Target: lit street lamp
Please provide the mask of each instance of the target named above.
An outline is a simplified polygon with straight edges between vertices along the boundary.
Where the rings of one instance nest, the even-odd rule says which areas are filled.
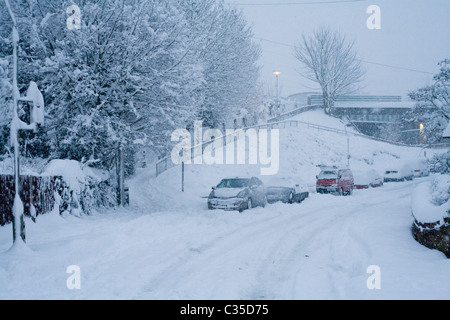
[[[425,127],[423,123],[421,123],[420,126],[420,139],[419,143],[422,144],[424,144],[424,131]]]

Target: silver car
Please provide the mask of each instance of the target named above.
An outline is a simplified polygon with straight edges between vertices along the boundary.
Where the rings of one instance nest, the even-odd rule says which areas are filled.
[[[217,209],[229,211],[237,211],[242,212],[248,209],[251,209],[258,206],[265,207],[267,203],[266,190],[262,181],[254,177],[252,178],[233,178],[223,179],[217,186],[212,188],[213,189],[208,198],[208,209],[213,210]]]

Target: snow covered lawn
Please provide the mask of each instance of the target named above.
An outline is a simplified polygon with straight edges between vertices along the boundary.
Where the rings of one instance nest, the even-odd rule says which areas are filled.
[[[432,299],[450,299],[450,262],[442,253],[427,249],[416,242],[411,235],[411,192],[422,179],[413,182],[388,184],[383,188],[355,192],[353,197],[338,197],[314,194],[301,205],[274,204],[265,209],[259,208],[243,214],[206,210],[205,199],[198,198],[186,204],[185,209],[155,212],[150,208],[134,207],[82,219],[49,215],[41,217],[36,226],[27,220],[29,247],[32,251],[9,252],[12,237],[10,226],[0,229],[0,299]],[[69,275],[65,272],[70,265],[79,266],[81,271],[81,290],[69,290],[66,285]],[[367,289],[368,266],[379,266],[381,271],[381,290]]]

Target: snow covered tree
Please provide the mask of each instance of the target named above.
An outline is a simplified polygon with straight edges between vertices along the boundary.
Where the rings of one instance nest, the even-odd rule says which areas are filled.
[[[203,111],[205,115],[211,115],[210,119],[206,118],[210,123],[216,127],[223,123],[230,125],[234,119],[236,119],[242,109],[249,109],[257,107],[252,105],[254,96],[257,92],[257,83],[259,75],[259,69],[256,63],[260,55],[259,47],[252,43],[252,39],[253,35],[241,13],[234,10],[230,10],[219,17],[217,21],[217,30],[213,40],[208,43],[204,56],[206,64],[205,69],[205,75],[206,83],[204,88],[205,92],[205,99],[203,105]]]
[[[132,146],[136,137],[147,137],[159,146],[165,140],[160,136],[167,136],[169,130],[180,126],[193,105],[190,84],[195,81],[199,82],[195,68],[187,68],[183,60],[186,51],[182,33],[183,23],[173,3],[162,1],[109,1],[101,4],[96,1],[85,1],[80,7],[82,14],[82,27],[78,31],[66,28],[67,15],[64,9],[72,3],[67,1],[25,2],[18,1],[15,9],[23,15],[19,19],[24,31],[21,70],[25,76],[21,82],[26,82],[26,77],[37,76],[48,100],[50,121],[46,129],[52,133],[52,157],[80,160],[92,158],[101,159],[103,167],[109,167],[114,161],[114,155],[119,145]]]
[[[65,10],[74,3],[66,0],[27,1],[19,0],[12,3],[21,30],[20,75],[19,83],[26,84],[34,79],[44,93],[48,110],[48,121],[39,136],[26,137],[40,143],[41,149],[30,148],[34,155],[73,159],[78,161],[99,160],[98,166],[112,170],[117,149],[123,145],[129,172],[133,169],[136,142],[149,146],[156,154],[165,155],[171,148],[170,134],[176,129],[184,128],[200,117],[212,125],[232,122],[243,108],[253,110],[258,101],[257,85],[259,69],[256,62],[259,57],[259,49],[252,41],[252,32],[241,12],[216,0],[195,1],[131,0],[102,1],[86,0],[78,3],[81,15],[80,28],[67,28],[67,21],[70,16]],[[6,38],[8,18],[1,7],[0,16],[0,39]],[[1,50],[10,55],[10,44],[6,43]]]
[[[345,36],[326,28],[324,28],[315,32],[310,36],[303,35],[301,42],[294,48],[294,56],[304,66],[304,70],[301,75],[311,81],[318,83],[322,89],[324,109],[326,113],[330,113],[336,98],[341,95],[351,94],[357,90],[357,85],[363,80],[364,72],[361,66],[361,62],[357,58],[354,46],[354,42],[349,42]]]
[[[147,137],[152,148],[158,150],[160,154],[166,154],[169,150],[171,133],[176,129],[185,128],[187,124],[193,122],[201,101],[197,93],[203,81],[202,66],[193,53],[198,43],[193,38],[183,12],[176,2],[154,1],[151,6],[144,7],[146,16],[138,27],[138,34],[137,43],[130,48],[138,54],[145,53],[137,62],[136,70],[141,79],[138,83],[140,87],[136,92],[135,99],[133,103],[138,115],[134,124],[134,128]],[[148,3],[144,0],[143,4]]]
[[[441,72],[434,77],[434,83],[431,85],[414,91],[409,94],[410,98],[416,101],[417,103],[414,113],[416,118],[424,123],[424,133],[429,143],[433,143],[438,141],[442,138],[442,134],[450,121],[450,59],[445,59],[439,63],[440,71]]]
[[[181,2],[195,43],[194,52],[197,61],[202,62],[204,82],[196,94],[202,99],[199,114],[205,125],[218,128],[224,124],[229,125],[233,124],[233,120],[239,117],[242,109],[254,110],[258,108],[262,100],[262,95],[258,89],[259,69],[257,62],[260,56],[260,47],[253,42],[253,32],[241,11],[225,6],[223,2],[212,0],[199,1],[191,0]]]
[[[4,154],[7,151],[3,149],[7,144],[7,139],[9,135],[9,123],[11,122],[12,98],[12,91],[11,78],[9,70],[10,68],[8,59],[0,57],[0,116],[0,155]]]

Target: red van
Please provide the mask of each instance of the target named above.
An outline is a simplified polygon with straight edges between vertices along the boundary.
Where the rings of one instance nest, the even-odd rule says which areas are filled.
[[[349,169],[340,169],[336,167],[322,167],[322,170],[317,179],[316,187],[317,193],[324,194],[332,193],[334,194],[338,194],[342,196],[347,195],[352,195],[355,187],[354,177],[352,171]]]

